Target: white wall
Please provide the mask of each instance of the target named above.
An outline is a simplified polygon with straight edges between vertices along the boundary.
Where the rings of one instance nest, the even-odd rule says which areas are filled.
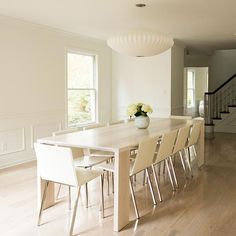
[[[233,75],[236,73],[236,49],[231,49],[233,50],[219,50],[215,51],[211,58],[210,80],[209,86],[211,91],[215,90],[218,87],[222,84]]]
[[[185,67],[209,67],[209,91],[213,91],[217,88],[233,75],[236,73],[236,49],[232,49],[230,50],[217,50],[211,55],[195,54],[185,55]]]
[[[112,55],[112,99],[113,103],[112,108],[112,116],[113,120],[127,117],[126,110],[128,105],[132,103],[141,102],[151,105],[154,111],[152,115],[161,117],[170,115],[171,105],[171,50],[169,50],[157,56],[137,58],[126,56],[113,52]]]
[[[199,102],[202,100],[204,100],[204,93],[208,91],[208,81],[207,79],[208,67],[187,67],[185,68],[184,79],[184,93],[185,115],[198,116],[199,116]],[[195,107],[193,108],[187,108],[187,70],[191,70],[195,72]]]
[[[201,68],[194,68],[195,72],[195,99],[197,103],[198,104],[200,100],[203,100],[204,98],[204,93],[208,91],[208,84],[207,77],[208,69],[207,67],[203,67]]]
[[[174,115],[183,115],[184,107],[184,48],[180,46],[174,45],[171,50],[171,114]]]
[[[64,126],[65,116],[65,106],[66,102],[65,91],[66,79],[65,60],[66,50],[69,49],[87,51],[98,54],[99,68],[99,121],[106,121],[110,119],[111,115],[111,51],[102,41],[94,40],[41,26],[5,17],[0,17],[0,33],[1,37],[0,44],[0,108],[0,168],[27,161],[33,158],[33,153],[32,144],[37,138],[50,135],[52,131]]]
[[[185,57],[184,61],[185,60],[184,64],[186,64],[183,66],[188,67],[209,67],[211,63],[211,57],[210,55],[198,54],[192,54],[186,55],[185,53]]]

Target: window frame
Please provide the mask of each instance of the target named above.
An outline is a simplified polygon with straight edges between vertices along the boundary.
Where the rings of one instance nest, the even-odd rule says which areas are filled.
[[[73,127],[81,127],[92,124],[98,123],[98,93],[99,95],[98,86],[98,56],[96,52],[85,51],[76,49],[66,49],[65,56],[65,99],[66,97],[65,106],[65,112],[66,110],[65,119],[65,126],[66,128]],[[72,126],[69,126],[68,119],[68,91],[71,90],[69,91],[76,90],[80,90],[94,91],[95,97],[94,95],[95,99],[94,106],[95,106],[94,111],[94,120],[90,122],[84,123],[82,124],[78,123]],[[68,84],[68,55],[69,53],[93,57],[93,88],[71,88],[69,90]]]
[[[188,69],[187,72],[187,107],[188,109],[195,108],[195,104],[196,106],[195,101],[195,70],[191,69]],[[189,106],[188,103],[188,98],[189,90],[191,90],[193,94],[193,106]],[[193,87],[191,88],[189,88],[188,77],[188,72],[192,72],[193,73],[192,80]]]

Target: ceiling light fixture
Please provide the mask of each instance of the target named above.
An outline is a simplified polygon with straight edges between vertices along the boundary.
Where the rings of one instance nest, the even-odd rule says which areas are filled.
[[[163,34],[159,32],[147,30],[135,30],[131,31],[125,32],[115,36],[110,37],[107,41],[108,46],[114,50],[115,51],[119,53],[131,56],[140,57],[144,57],[153,56],[161,53],[167,50],[173,46],[174,42],[172,38]],[[141,3],[140,4],[136,4],[136,7],[145,7],[146,5]]]

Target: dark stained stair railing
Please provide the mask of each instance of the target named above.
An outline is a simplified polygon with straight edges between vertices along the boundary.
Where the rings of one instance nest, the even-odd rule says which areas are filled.
[[[208,125],[213,125],[213,120],[216,119],[221,119],[221,114],[224,113],[229,113],[229,107],[236,107],[236,74],[232,76],[220,86],[212,92],[209,92],[205,93],[204,98],[204,104],[205,124]]]

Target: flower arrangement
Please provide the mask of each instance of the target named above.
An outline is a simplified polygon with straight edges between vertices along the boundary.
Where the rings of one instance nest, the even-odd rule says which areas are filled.
[[[147,116],[147,113],[152,113],[153,111],[151,107],[151,106],[141,103],[135,103],[137,104],[133,104],[129,105],[127,109],[127,113],[130,117],[135,116],[135,117],[142,116]]]

